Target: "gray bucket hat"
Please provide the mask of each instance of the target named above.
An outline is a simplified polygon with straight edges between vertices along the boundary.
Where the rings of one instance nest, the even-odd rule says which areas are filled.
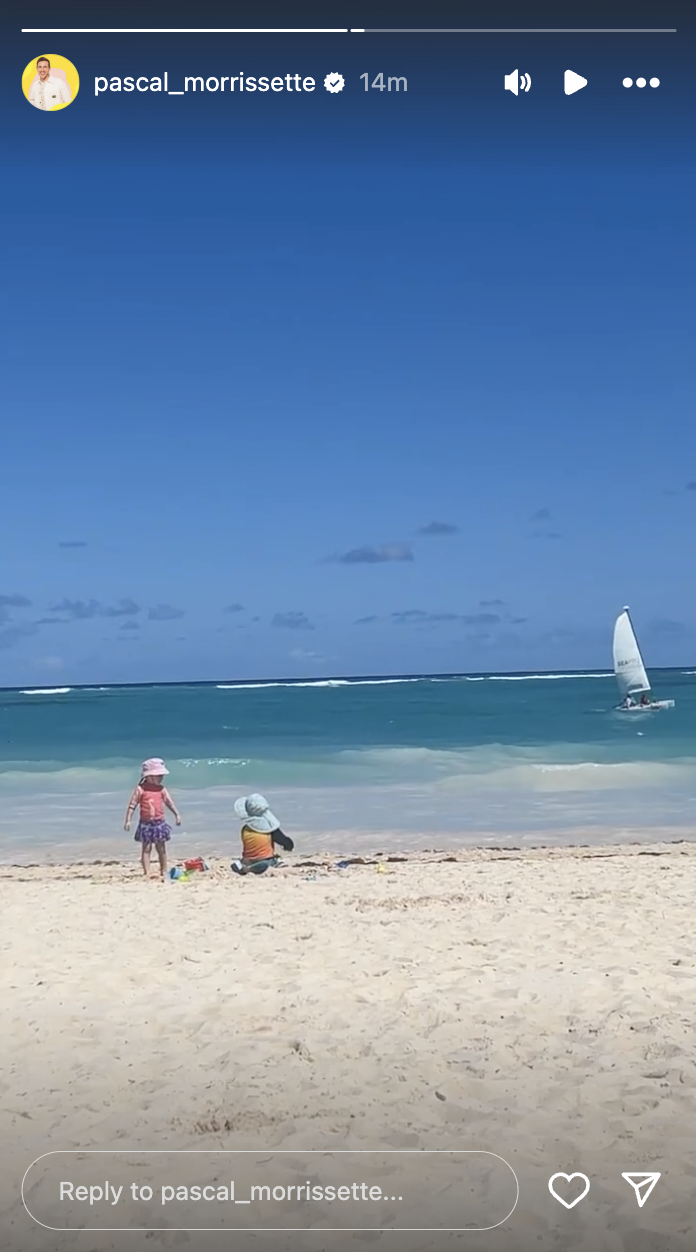
[[[256,833],[271,834],[280,827],[280,823],[271,810],[265,798],[257,793],[246,797],[239,798],[234,805],[235,814],[244,824]]]

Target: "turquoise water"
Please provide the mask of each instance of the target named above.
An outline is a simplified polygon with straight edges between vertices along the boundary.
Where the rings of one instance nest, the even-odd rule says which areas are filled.
[[[676,837],[689,837],[696,798],[696,671],[670,670],[652,672],[655,695],[676,700],[674,710],[634,715],[615,712],[616,688],[610,673],[458,676],[35,690],[0,692],[0,854],[6,859],[20,855],[123,851],[122,813],[142,759],[156,754],[166,758],[184,817],[186,846],[215,848],[237,838],[230,808],[235,795],[254,789],[266,793],[284,821],[314,847],[375,845],[434,846],[434,842],[569,842],[583,832],[590,841],[608,830],[612,838],[647,837],[654,825]]]

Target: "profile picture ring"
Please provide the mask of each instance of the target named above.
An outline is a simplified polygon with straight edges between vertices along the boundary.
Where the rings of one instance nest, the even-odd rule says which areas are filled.
[[[41,52],[25,66],[22,76],[22,91],[29,104],[39,112],[58,112],[64,110],[73,103],[79,91],[80,81],[78,71],[72,62],[59,54],[48,52]]]

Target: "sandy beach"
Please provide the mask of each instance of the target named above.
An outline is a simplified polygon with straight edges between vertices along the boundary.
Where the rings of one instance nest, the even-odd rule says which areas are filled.
[[[36,1155],[66,1149],[285,1149],[484,1150],[502,1155],[519,1177],[520,1199],[513,1218],[485,1236],[338,1234],[245,1235],[244,1247],[331,1248],[378,1239],[387,1247],[435,1248],[478,1238],[486,1248],[677,1249],[693,1247],[692,1186],[696,1178],[694,1004],[696,985],[696,844],[423,854],[336,868],[335,857],[300,858],[261,879],[236,879],[225,862],[184,884],[144,882],[136,863],[3,868],[2,986],[5,1024],[2,1087],[3,1144],[2,1217],[12,1251],[220,1245],[220,1234],[50,1234],[28,1218],[18,1194],[23,1174]],[[591,1195],[570,1212],[553,1201],[547,1186],[551,1173],[579,1170],[591,1178]],[[646,1208],[639,1210],[622,1171],[656,1169],[663,1174]]]

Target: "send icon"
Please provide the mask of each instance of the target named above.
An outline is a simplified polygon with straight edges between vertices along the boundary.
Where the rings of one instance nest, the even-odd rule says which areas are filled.
[[[661,1176],[661,1172],[625,1172],[621,1175],[634,1189],[639,1207],[642,1208],[655,1186]]]

